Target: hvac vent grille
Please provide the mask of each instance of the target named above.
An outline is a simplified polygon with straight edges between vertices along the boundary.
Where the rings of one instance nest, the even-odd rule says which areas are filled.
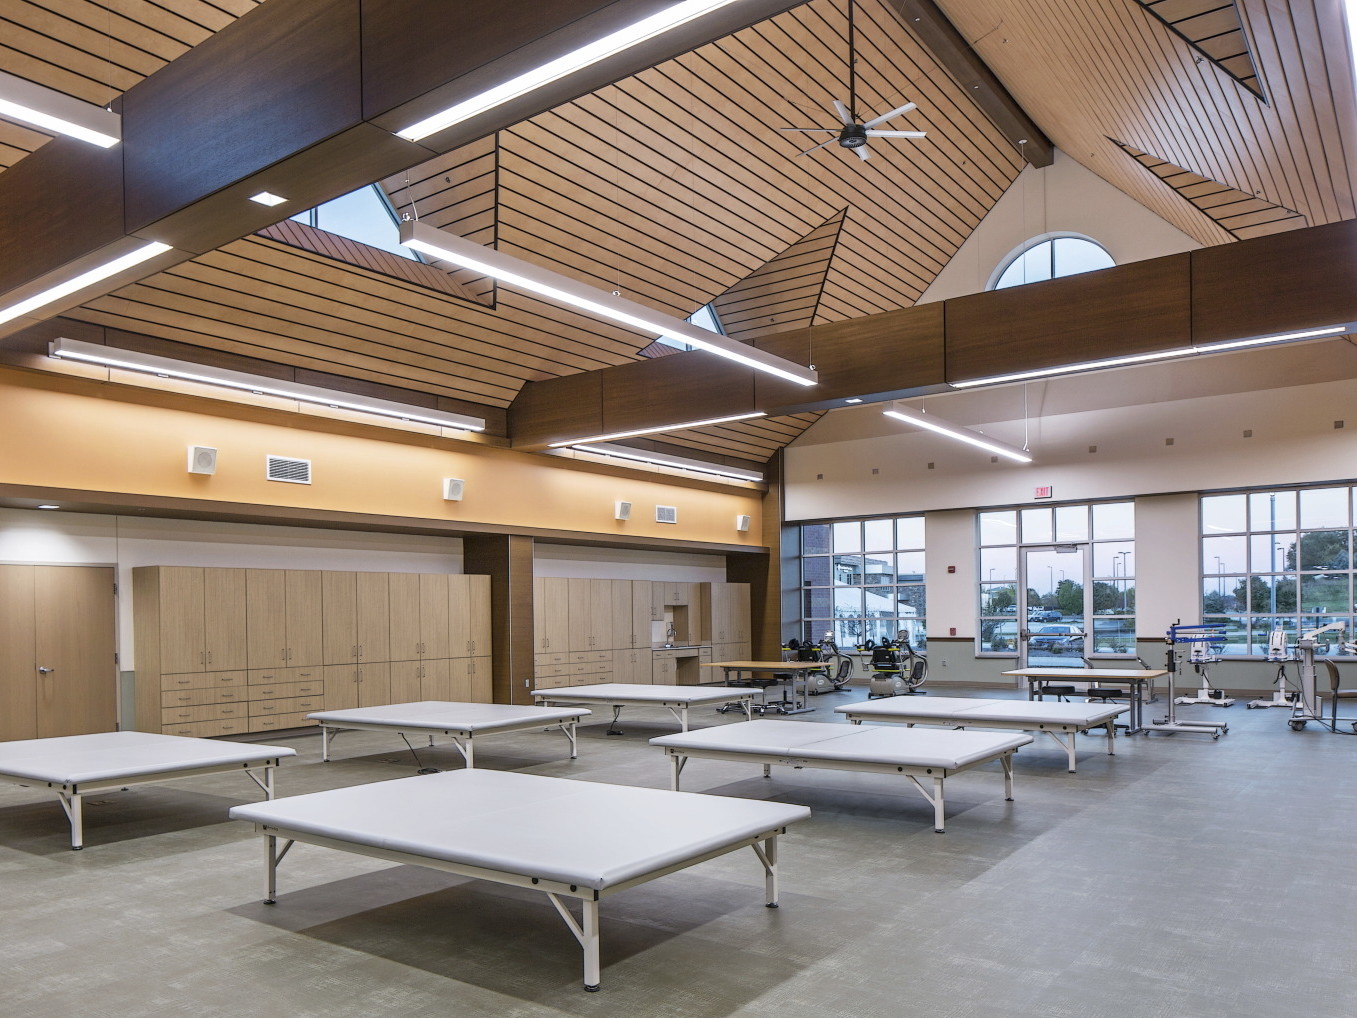
[[[677,508],[673,506],[667,506],[657,505],[655,509],[655,518],[657,523],[677,524]]]
[[[268,455],[267,460],[266,478],[271,481],[305,484],[311,484],[311,461],[280,456]]]

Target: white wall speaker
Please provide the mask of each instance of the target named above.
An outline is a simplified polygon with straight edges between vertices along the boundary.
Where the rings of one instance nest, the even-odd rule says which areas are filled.
[[[740,532],[749,532],[752,522],[752,517],[749,515],[737,515],[736,520],[736,529]]]
[[[460,501],[463,499],[466,480],[457,478],[445,478],[443,481],[443,499],[450,501]]]
[[[615,502],[615,519],[621,521],[629,520],[632,508],[632,502],[628,501],[619,500]]]
[[[218,450],[216,448],[196,445],[189,445],[187,449],[187,471],[192,474],[209,475],[215,474]]]

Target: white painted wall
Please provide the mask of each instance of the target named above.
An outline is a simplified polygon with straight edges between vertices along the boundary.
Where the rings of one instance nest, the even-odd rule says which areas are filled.
[[[1059,150],[1052,165],[1041,169],[1026,167],[921,296],[921,304],[984,291],[996,267],[1030,238],[1047,233],[1079,234],[1100,242],[1118,265],[1198,248],[1200,244]]]
[[[537,576],[610,579],[669,580],[685,582],[723,582],[726,578],[725,556],[712,555],[642,551],[538,543],[534,549],[534,571]]]

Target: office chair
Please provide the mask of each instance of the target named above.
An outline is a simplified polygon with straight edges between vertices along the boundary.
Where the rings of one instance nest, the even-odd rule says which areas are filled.
[[[1337,714],[1339,699],[1357,699],[1357,688],[1351,689],[1341,689],[1341,677],[1336,664],[1328,659],[1321,662],[1327,670],[1330,682],[1331,709],[1330,728],[1335,730],[1339,719]],[[1355,732],[1357,730],[1357,720],[1351,719],[1343,719],[1352,723]]]

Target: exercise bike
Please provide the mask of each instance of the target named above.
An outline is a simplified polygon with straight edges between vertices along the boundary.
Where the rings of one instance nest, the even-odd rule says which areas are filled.
[[[920,688],[927,680],[927,660],[923,654],[914,650],[903,631],[894,642],[884,639],[881,645],[871,648],[872,658],[870,664],[869,699],[903,695],[922,695]]]
[[[818,645],[812,645],[819,656],[815,658],[809,658],[801,660],[818,660],[824,662],[826,670],[807,673],[806,678],[806,693],[811,696],[841,691],[853,678],[854,664],[851,658],[840,651],[831,632],[827,632]]]

